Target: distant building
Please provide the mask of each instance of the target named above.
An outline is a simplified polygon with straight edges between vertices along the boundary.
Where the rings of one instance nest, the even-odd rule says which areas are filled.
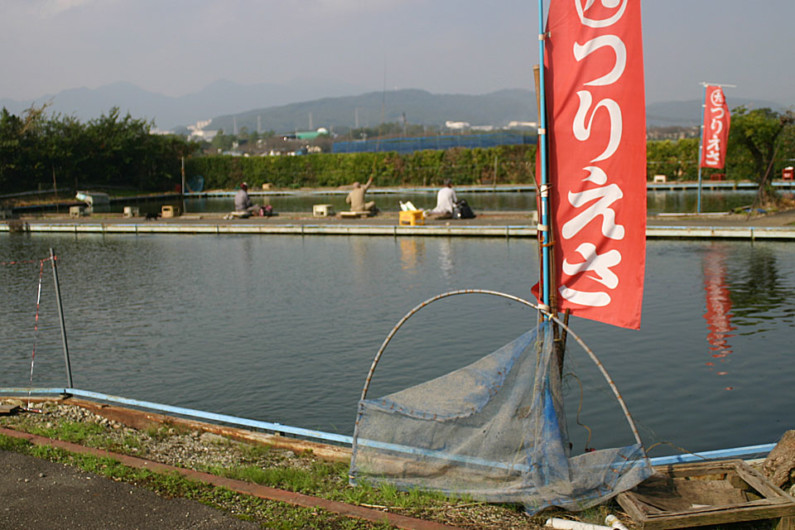
[[[217,134],[219,130],[205,130],[205,128],[211,124],[212,120],[206,120],[195,123],[197,124],[186,126],[190,133],[188,136],[188,141],[204,141],[211,142]]]
[[[297,132],[293,134],[283,136],[285,140],[293,139],[304,140],[315,140],[320,136],[329,134],[328,130],[322,127],[314,131],[309,131]]]
[[[512,129],[536,129],[538,126],[537,122],[517,121],[510,121],[507,128]]]
[[[445,122],[445,128],[452,130],[465,130],[470,128],[471,126],[469,122],[457,121],[449,121],[449,120]]]

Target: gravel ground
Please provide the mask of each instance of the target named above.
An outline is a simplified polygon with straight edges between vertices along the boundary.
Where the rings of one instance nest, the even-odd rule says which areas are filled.
[[[31,404],[28,410],[12,415],[0,415],[0,426],[26,432],[35,432],[43,435],[41,429],[50,429],[72,423],[78,423],[82,426],[94,425],[97,433],[95,441],[90,437],[80,440],[70,440],[85,446],[100,446],[104,449],[178,467],[204,471],[220,468],[227,469],[252,465],[263,469],[284,468],[310,470],[319,459],[311,454],[298,454],[290,450],[272,447],[266,448],[232,440],[212,433],[195,431],[166,425],[156,428],[138,430],[104,417],[82,407],[66,403],[45,401]],[[519,510],[480,503],[450,503],[430,507],[422,514],[404,510],[397,506],[387,507],[391,512],[435,521],[464,528],[479,529],[540,529],[538,523]],[[330,489],[340,491],[349,487],[343,473],[326,477]],[[246,513],[246,508],[234,502],[223,507],[231,513]],[[0,405],[28,406],[27,402],[19,399],[0,401]],[[332,519],[331,527],[327,523],[319,528],[337,528]],[[355,528],[374,528],[367,522]],[[102,445],[95,442],[102,439]]]
[[[304,457],[298,458],[292,451],[275,449],[264,451],[251,451],[251,446],[212,433],[182,430],[165,426],[161,429],[141,430],[131,428],[78,406],[45,402],[34,404],[32,408],[41,412],[30,411],[0,419],[0,425],[27,431],[34,427],[52,429],[60,423],[70,422],[95,424],[103,428],[102,436],[113,441],[114,451],[179,467],[201,470],[217,467],[230,468],[237,466],[252,465],[263,467],[287,467],[308,469],[314,459]],[[11,400],[5,402],[25,406],[21,401]]]

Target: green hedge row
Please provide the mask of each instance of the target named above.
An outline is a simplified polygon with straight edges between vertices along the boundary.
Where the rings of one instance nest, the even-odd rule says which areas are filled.
[[[243,181],[254,187],[269,183],[278,188],[331,187],[347,186],[356,181],[364,182],[372,175],[379,186],[438,186],[448,177],[458,185],[493,184],[496,172],[496,184],[534,184],[536,145],[507,145],[493,148],[434,150],[418,151],[410,154],[382,153],[326,154],[256,157],[210,156],[189,159],[186,166],[187,176],[202,175],[206,189],[234,189]],[[648,141],[647,146],[647,181],[659,174],[666,175],[669,180],[696,180],[698,173],[698,138],[688,138],[675,141]],[[704,170],[703,177],[707,179],[713,173],[726,173],[730,179],[753,179],[753,168],[748,155],[730,144],[728,167],[720,170]]]
[[[349,185],[356,181],[365,181],[372,175],[380,186],[437,186],[446,178],[452,178],[457,185],[493,184],[496,175],[497,183],[530,184],[534,182],[535,146],[518,145],[481,149],[456,148],[444,151],[436,150],[419,151],[403,155],[394,153],[318,154],[294,156],[244,157],[224,156],[211,156],[191,158],[186,163],[187,177],[202,175],[206,189],[234,189],[244,180],[253,188],[269,183],[278,188],[335,187]]]

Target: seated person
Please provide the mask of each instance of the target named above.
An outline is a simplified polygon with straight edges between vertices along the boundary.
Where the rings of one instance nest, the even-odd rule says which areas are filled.
[[[248,217],[260,211],[260,206],[254,205],[251,201],[247,191],[248,187],[246,182],[240,184],[240,188],[237,192],[234,199],[235,211],[241,215],[241,217]]]
[[[452,186],[452,182],[450,178],[444,180],[444,186],[437,192],[437,203],[435,208],[425,212],[429,217],[439,219],[447,219],[452,218],[454,206],[457,201],[456,194]]]
[[[356,212],[369,212],[374,215],[377,211],[374,201],[365,202],[365,193],[372,183],[373,178],[372,175],[363,187],[359,182],[354,182],[352,191],[346,196],[346,203],[350,205],[351,211]]]

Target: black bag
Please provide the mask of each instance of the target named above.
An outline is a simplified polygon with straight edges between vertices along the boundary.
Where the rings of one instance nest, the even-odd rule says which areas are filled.
[[[455,203],[452,217],[455,219],[468,219],[475,218],[476,216],[468,204],[466,200],[462,199]]]

